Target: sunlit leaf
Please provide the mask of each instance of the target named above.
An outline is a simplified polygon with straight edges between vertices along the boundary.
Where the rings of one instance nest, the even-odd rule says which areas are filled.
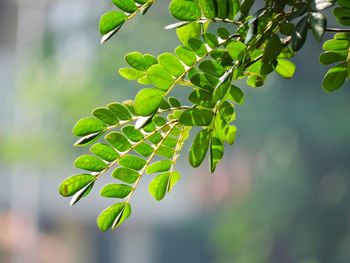
[[[204,129],[197,133],[197,134],[194,140],[190,149],[189,156],[189,160],[190,164],[194,167],[198,167],[203,161],[207,153],[207,151],[209,146],[210,138],[211,140],[210,132],[208,129]]]
[[[90,151],[99,157],[108,162],[111,162],[116,160],[119,156],[118,152],[117,152],[111,147],[105,144],[101,143],[95,143],[90,149]]]
[[[117,29],[127,20],[127,16],[122,12],[112,11],[110,11],[101,16],[99,25],[100,31],[101,34],[104,35],[112,31]]]
[[[174,0],[170,3],[169,7],[170,11],[173,16],[179,20],[188,21],[192,21],[200,18],[201,14],[200,8],[199,7],[195,1],[191,0]]]
[[[130,185],[122,184],[107,184],[101,189],[100,194],[100,195],[104,197],[115,198],[123,198],[127,196],[131,193],[133,189]]]
[[[188,126],[206,126],[210,124],[213,118],[214,113],[210,110],[202,109],[189,109],[191,110],[186,110],[181,116],[179,120],[180,123],[185,125]]]
[[[143,89],[136,95],[135,100],[135,111],[137,115],[142,116],[149,116],[156,112],[157,111],[162,100],[165,94],[164,90],[160,90],[155,88],[145,88],[147,89]]]
[[[139,170],[143,168],[146,164],[146,161],[143,159],[134,155],[128,154],[127,154],[120,159],[118,163],[123,166],[127,168],[130,168],[135,170]]]
[[[134,1],[132,0],[112,0],[113,3],[119,8],[124,11],[128,13],[132,13],[136,11],[137,9],[137,7]]]
[[[74,195],[74,194],[87,185],[92,182],[95,181],[96,177],[92,175],[88,174],[77,174],[79,175],[74,175],[65,179],[61,184],[59,188],[59,192],[62,196],[67,197]]]
[[[162,200],[164,197],[167,191],[169,181],[169,177],[170,173],[168,172],[167,172],[159,175],[154,178],[149,185],[149,191],[152,196],[158,201]]]
[[[115,169],[112,174],[113,177],[122,181],[130,184],[135,182],[139,177],[140,176],[138,172],[135,170],[129,168],[123,167],[119,167]]]
[[[105,140],[109,143],[120,152],[123,152],[131,148],[132,145],[124,135],[118,132],[112,132],[105,136]]]
[[[157,161],[148,166],[146,170],[147,174],[150,174],[160,172],[165,172],[169,170],[172,164],[172,161],[170,160],[159,160],[161,161]]]
[[[347,63],[341,63],[331,68],[326,74],[324,78],[322,83],[323,87],[326,92],[332,92],[340,88],[344,83],[346,79],[348,74]]]
[[[73,128],[73,134],[77,136],[83,136],[106,130],[106,124],[99,120],[95,118],[83,118],[78,121]]]
[[[97,157],[90,155],[86,154],[86,155],[79,156],[75,161],[74,163],[75,167],[86,170],[95,172],[99,172],[107,168],[107,164],[104,161]]]
[[[295,72],[295,70],[296,68],[294,63],[288,60],[284,59],[277,59],[278,64],[277,65],[275,68],[275,71],[280,75],[285,78],[292,78]]]

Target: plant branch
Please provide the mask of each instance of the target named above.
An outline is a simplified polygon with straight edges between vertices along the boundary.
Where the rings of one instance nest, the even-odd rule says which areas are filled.
[[[350,29],[340,28],[326,28],[325,31],[328,32],[335,32],[339,33],[346,32],[350,32]]]

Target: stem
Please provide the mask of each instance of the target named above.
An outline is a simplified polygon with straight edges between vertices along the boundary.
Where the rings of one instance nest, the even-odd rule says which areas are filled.
[[[140,141],[132,145],[132,147],[119,156],[117,159],[110,163],[109,163],[107,167],[96,175],[96,180],[100,177],[108,170],[114,165],[123,157],[134,149],[140,144],[142,143],[150,137],[154,135],[157,132],[167,126],[175,122],[176,122],[176,120],[172,120],[174,121],[169,122],[158,128],[146,136]]]
[[[325,31],[328,32],[336,32],[340,33],[345,32],[350,32],[350,29],[333,28],[326,28]]]
[[[145,165],[142,169],[138,178],[135,182],[132,190],[125,201],[125,203],[129,203],[132,196],[132,195],[136,189],[148,166],[156,154],[157,150],[159,149],[163,142],[168,136],[171,132],[176,126],[178,124],[175,124],[167,131],[165,135],[162,139],[157,145],[150,157],[148,159]],[[172,123],[177,122],[177,120],[174,121],[166,124],[166,125],[170,125]]]

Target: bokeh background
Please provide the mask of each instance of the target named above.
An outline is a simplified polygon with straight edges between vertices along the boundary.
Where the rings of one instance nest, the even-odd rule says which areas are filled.
[[[343,89],[328,95],[321,89],[321,79],[327,69],[317,63],[321,45],[310,37],[305,47],[293,61],[298,65],[295,77],[287,81],[272,73],[265,87],[254,89],[241,85],[246,95],[245,105],[236,107],[238,132],[235,147],[227,147],[224,159],[213,176],[209,173],[207,164],[198,169],[191,169],[184,153],[178,166],[184,177],[163,202],[155,202],[148,193],[146,177],[133,200],[133,216],[116,232],[100,233],[95,222],[100,211],[113,202],[98,196],[98,188],[73,208],[69,207],[69,200],[58,196],[58,186],[64,178],[76,172],[72,160],[83,152],[71,146],[75,139],[70,130],[79,118],[89,115],[93,108],[115,101],[133,98],[140,87],[134,82],[125,81],[117,73],[118,67],[125,66],[123,55],[134,50],[155,54],[171,50],[178,45],[174,32],[163,30],[164,26],[173,22],[167,10],[168,1],[160,1],[143,17],[138,16],[124,27],[119,34],[105,45],[99,45],[98,21],[101,14],[113,8],[109,1],[85,0],[0,0],[0,243],[0,263],[83,263],[102,262],[145,263],[206,262],[231,263],[350,263],[350,84],[346,84]],[[107,177],[99,186],[112,179]]]

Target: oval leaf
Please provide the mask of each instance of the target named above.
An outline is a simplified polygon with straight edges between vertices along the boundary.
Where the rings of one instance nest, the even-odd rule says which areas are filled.
[[[190,164],[194,167],[198,167],[203,161],[207,153],[208,147],[209,147],[210,137],[210,133],[208,129],[204,129],[197,133],[197,134],[194,140],[190,149],[189,156],[189,160]]]
[[[100,195],[104,197],[115,198],[124,198],[127,196],[131,193],[133,189],[130,185],[122,184],[108,184],[103,187],[100,192]]]
[[[90,183],[95,181],[96,177],[92,175],[88,174],[77,174],[79,175],[74,175],[70,177],[69,177],[62,182],[59,188],[59,192],[62,196],[67,197],[71,196]]]
[[[146,89],[143,89],[136,95],[135,100],[135,111],[137,115],[142,116],[148,116],[152,115],[157,111],[162,100],[165,94],[165,92],[161,90],[154,88],[144,88]]]

